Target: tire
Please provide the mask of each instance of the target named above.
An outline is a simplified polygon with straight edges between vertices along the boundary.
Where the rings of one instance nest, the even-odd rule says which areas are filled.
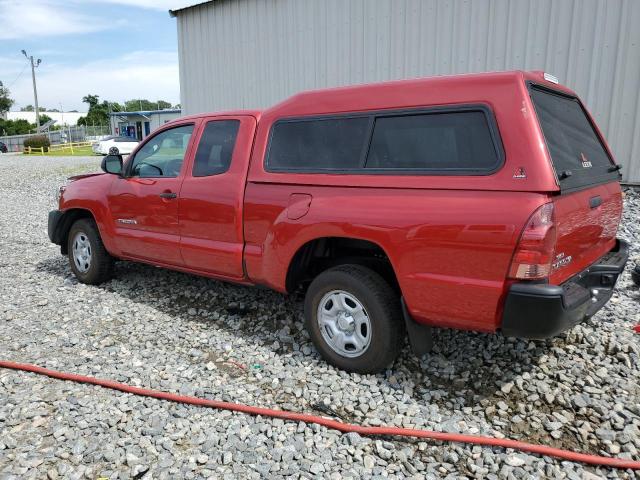
[[[71,269],[78,280],[82,283],[96,285],[104,282],[108,280],[112,277],[114,264],[114,259],[106,250],[102,241],[97,227],[95,223],[92,219],[83,218],[76,221],[70,229],[67,241],[68,243],[68,255]],[[85,257],[82,257],[82,252],[89,254]],[[77,249],[74,249],[77,240]],[[84,244],[86,248],[83,250],[82,245]],[[78,254],[80,258],[75,255]]]
[[[387,282],[376,272],[360,265],[349,264],[335,267],[323,272],[313,280],[306,293],[304,308],[306,327],[316,348],[324,359],[329,363],[348,372],[359,373],[376,373],[391,365],[401,351],[405,336],[405,326],[402,320],[400,301],[398,296]]]

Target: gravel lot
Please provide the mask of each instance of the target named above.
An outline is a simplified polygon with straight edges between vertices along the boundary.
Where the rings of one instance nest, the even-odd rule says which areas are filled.
[[[639,294],[626,271],[611,302],[593,320],[554,340],[534,342],[506,339],[501,336],[450,331],[437,331],[434,351],[420,360],[406,352],[391,370],[379,375],[348,375],[323,363],[303,330],[301,301],[264,290],[240,287],[141,265],[119,262],[115,279],[99,288],[77,284],[58,248],[49,243],[46,233],[47,212],[54,207],[54,192],[67,176],[98,169],[99,159],[2,156],[0,160],[0,270],[3,280],[0,302],[0,358],[101,377],[163,390],[277,408],[334,415],[348,421],[496,435],[594,453],[638,459],[640,446],[640,335],[634,335],[630,327],[640,321]],[[601,469],[504,450],[428,442],[370,439],[313,426],[169,403],[7,370],[0,370],[0,479],[19,478],[297,478],[444,478],[640,478],[631,471]],[[636,243],[640,232],[640,194],[627,191],[625,217],[620,236]],[[634,247],[632,260],[640,261],[640,252]]]

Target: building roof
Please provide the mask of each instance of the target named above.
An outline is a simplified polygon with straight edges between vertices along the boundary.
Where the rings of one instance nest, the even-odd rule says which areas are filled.
[[[181,2],[185,4],[181,6],[176,8],[172,9],[169,10],[169,15],[172,17],[176,17],[177,13],[196,6],[211,2],[214,0],[191,0],[193,1]]]
[[[110,112],[109,115],[112,116],[133,116],[135,115],[142,116],[158,114],[168,114],[181,113],[181,109],[163,109],[161,110],[137,111],[115,112]]]

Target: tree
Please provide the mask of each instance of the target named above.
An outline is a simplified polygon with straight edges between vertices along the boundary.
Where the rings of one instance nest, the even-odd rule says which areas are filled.
[[[78,119],[78,125],[106,125],[109,121],[109,113],[112,109],[108,101],[103,101],[100,103],[98,95],[92,95],[90,94],[83,97],[82,102],[89,104],[87,115]]]
[[[124,106],[126,111],[151,111],[168,108],[172,107],[171,103],[163,100],[151,101],[144,99],[134,99],[126,101],[125,102]]]
[[[10,98],[10,92],[8,88],[4,87],[3,83],[0,80],[0,115],[5,113],[9,111],[11,107],[14,103],[14,100]]]
[[[0,117],[0,132],[3,135],[17,135],[30,133],[31,131],[35,131],[35,124],[32,124],[27,121],[22,119],[14,120],[4,120]]]
[[[35,110],[34,106],[30,104],[23,107],[19,110],[22,112],[34,112]],[[45,107],[39,106],[38,108],[40,112],[44,112],[49,110]],[[54,109],[50,111],[58,111]]]
[[[82,102],[85,103],[89,104],[89,111],[93,107],[97,105],[99,101],[99,97],[98,95],[94,95],[88,94],[82,98]]]

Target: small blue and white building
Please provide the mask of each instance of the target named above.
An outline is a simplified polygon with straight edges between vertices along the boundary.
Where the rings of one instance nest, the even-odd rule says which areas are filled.
[[[144,139],[154,130],[168,122],[181,116],[181,109],[164,109],[162,110],[139,111],[125,112],[114,112],[110,113],[110,122],[111,134],[119,136],[126,136],[140,140]]]

